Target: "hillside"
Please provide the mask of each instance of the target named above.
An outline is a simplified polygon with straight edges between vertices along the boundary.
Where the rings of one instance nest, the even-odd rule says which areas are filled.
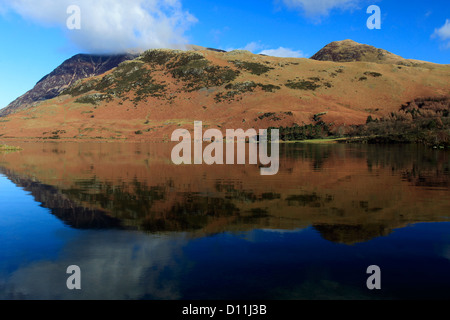
[[[281,58],[258,55],[239,50],[228,52],[200,48],[190,51],[183,51],[160,49],[147,51],[134,60],[126,61],[103,74],[79,80],[56,97],[0,119],[0,134],[2,138],[37,139],[49,139],[168,140],[172,131],[180,127],[192,130],[194,120],[202,120],[205,127],[226,128],[254,128],[259,129],[278,126],[290,126],[314,123],[319,113],[322,120],[335,126],[365,123],[368,117],[378,118],[399,110],[401,106],[417,98],[446,96],[450,94],[450,65],[398,63],[394,55],[385,53],[384,63],[363,61],[351,62],[318,61],[313,59]],[[326,60],[326,55],[322,52],[314,57]],[[356,60],[364,60],[361,54]]]

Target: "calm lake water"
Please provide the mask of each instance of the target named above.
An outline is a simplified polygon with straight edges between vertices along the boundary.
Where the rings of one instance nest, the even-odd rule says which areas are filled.
[[[318,145],[289,144],[280,146],[280,170],[276,176],[261,176],[257,165],[212,166],[202,165],[172,165],[170,155],[172,144],[111,143],[20,143],[24,151],[0,154],[0,299],[334,299],[450,299],[450,153],[416,146]],[[71,291],[66,288],[67,268],[70,264],[81,267],[81,291]],[[370,291],[366,285],[369,265],[378,265],[381,269],[381,290]]]

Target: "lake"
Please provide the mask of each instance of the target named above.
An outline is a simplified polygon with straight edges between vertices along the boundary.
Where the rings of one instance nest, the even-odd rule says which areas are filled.
[[[450,153],[414,145],[280,144],[280,169],[276,176],[261,176],[259,165],[173,165],[170,156],[173,145],[161,143],[48,143],[13,143],[22,147],[23,151],[0,154],[0,299],[150,299],[154,300],[195,299],[253,299],[257,300],[340,299],[450,299]],[[66,269],[72,265],[80,266],[81,273],[81,290],[68,290]],[[372,265],[379,266],[381,271],[381,290],[369,290],[366,284],[368,277],[367,268]]]

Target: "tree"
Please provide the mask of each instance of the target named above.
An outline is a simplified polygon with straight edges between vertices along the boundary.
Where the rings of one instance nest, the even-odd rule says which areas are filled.
[[[371,115],[369,115],[366,121],[366,124],[368,124],[372,122],[374,122],[374,120]]]

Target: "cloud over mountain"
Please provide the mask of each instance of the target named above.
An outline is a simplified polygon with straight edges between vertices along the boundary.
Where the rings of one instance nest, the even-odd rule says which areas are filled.
[[[46,26],[57,26],[63,28],[70,40],[81,49],[91,53],[116,53],[128,50],[138,50],[163,47],[178,48],[189,42],[184,35],[189,27],[198,20],[187,11],[183,9],[181,0],[130,0],[126,1],[114,0],[44,0],[40,1],[28,0],[0,0],[0,12],[11,11],[20,15],[25,19]],[[67,19],[71,16],[67,12],[67,8],[72,5],[77,5],[81,10],[81,30],[69,30],[66,25]]]

